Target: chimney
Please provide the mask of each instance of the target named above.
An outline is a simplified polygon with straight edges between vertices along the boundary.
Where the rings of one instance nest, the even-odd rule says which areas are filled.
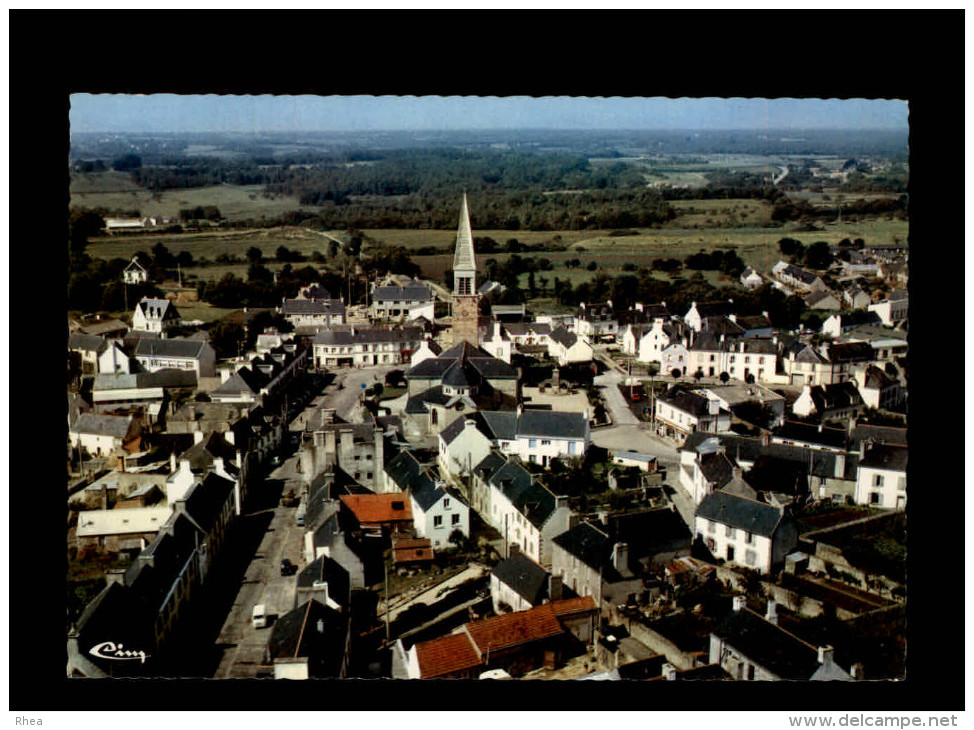
[[[203,431],[194,431],[193,433],[194,441],[194,445],[201,443],[204,437]]]
[[[733,609],[735,612],[739,612],[743,610],[746,606],[746,598],[743,596],[733,596]]]
[[[117,471],[124,473],[125,471],[125,464],[123,455],[119,455],[116,457],[117,461]]]
[[[195,421],[197,414],[195,404],[192,403],[187,406],[189,418]]]
[[[619,572],[625,575],[629,572],[628,567],[629,548],[627,543],[618,542],[613,545],[612,560],[613,567]]]
[[[778,619],[776,609],[776,600],[772,597],[768,599],[768,600],[765,618],[770,623],[777,625]]]
[[[731,321],[736,324],[737,322],[737,315],[733,313],[727,315],[727,318]]]
[[[596,512],[598,518],[602,525],[608,526],[609,522],[609,512],[606,510],[600,510]]]
[[[559,575],[549,574],[548,589],[548,596],[550,601],[554,601],[561,600],[563,596],[563,578]]]
[[[824,665],[831,665],[833,662],[833,658],[834,650],[832,646],[824,646],[818,648],[818,663]]]
[[[864,668],[862,664],[857,662],[852,665],[850,672],[853,680],[860,680],[864,679]]]
[[[667,662],[662,664],[662,675],[665,680],[670,681],[676,681],[676,668],[670,663]]]
[[[105,574],[106,585],[110,586],[115,583],[124,585],[124,578],[126,571],[125,569],[108,569]]]
[[[743,472],[740,466],[736,465],[732,467],[732,475],[734,479],[742,479]]]
[[[228,429],[223,432],[223,436],[226,441],[231,445],[235,445],[235,434],[232,429]]]
[[[740,352],[743,353],[745,348],[745,342],[741,341],[743,342],[740,342]]]
[[[723,344],[725,340],[725,334],[723,333],[722,332],[719,336],[719,340],[720,344]]]
[[[221,475],[226,474],[225,466],[224,461],[222,457],[214,457],[212,467],[212,471],[216,473]]]
[[[522,417],[523,409],[523,405],[519,403],[516,408],[516,416],[518,420]]]
[[[176,456],[175,452],[171,452],[170,457],[170,473],[174,473],[177,469],[177,463]]]

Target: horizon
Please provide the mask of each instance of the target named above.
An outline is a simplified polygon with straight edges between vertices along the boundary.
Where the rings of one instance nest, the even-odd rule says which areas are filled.
[[[909,109],[906,101],[879,99],[791,99],[607,97],[350,96],[196,95],[161,94],[72,94],[69,118],[72,131],[79,133],[124,134],[236,133],[251,134],[290,133],[411,133],[511,131],[693,131],[905,131],[909,129]]]

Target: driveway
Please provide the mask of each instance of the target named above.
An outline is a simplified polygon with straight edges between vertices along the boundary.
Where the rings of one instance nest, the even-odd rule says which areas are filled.
[[[363,414],[360,405],[360,399],[364,390],[378,382],[383,383],[385,374],[395,369],[405,369],[400,366],[388,365],[381,365],[365,368],[347,368],[333,371],[336,376],[334,383],[327,388],[325,395],[317,404],[335,408],[337,416],[352,423],[363,423]]]

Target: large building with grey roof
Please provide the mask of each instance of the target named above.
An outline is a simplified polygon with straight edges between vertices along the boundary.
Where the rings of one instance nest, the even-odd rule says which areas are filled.
[[[435,299],[429,287],[417,278],[403,285],[383,285],[374,287],[371,294],[370,314],[377,319],[412,320],[423,317],[433,322],[434,317]]]
[[[379,365],[398,365],[408,363],[414,351],[418,349],[424,338],[422,330],[416,327],[366,328],[355,326],[343,326],[318,331],[312,340],[313,357],[315,366],[319,368],[332,368]]]

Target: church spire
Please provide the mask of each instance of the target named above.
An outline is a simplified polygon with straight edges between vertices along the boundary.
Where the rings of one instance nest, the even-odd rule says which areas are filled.
[[[476,264],[471,226],[469,216],[466,192],[464,193],[459,222],[453,267],[455,276],[457,272],[475,274],[476,270]]]

